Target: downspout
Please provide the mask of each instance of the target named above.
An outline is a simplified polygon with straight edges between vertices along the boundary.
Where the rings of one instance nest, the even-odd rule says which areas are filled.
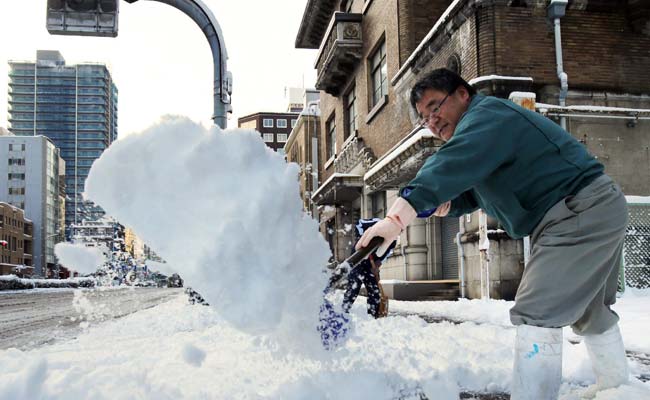
[[[456,235],[456,241],[458,249],[460,256],[460,284],[461,298],[465,298],[465,291],[466,287],[465,276],[465,258],[464,249],[462,245],[460,240],[461,236],[461,230]]]
[[[551,1],[547,9],[549,19],[554,23],[555,46],[557,70],[557,75],[560,81],[559,105],[563,107],[566,105],[566,101],[568,90],[568,77],[563,68],[563,60],[561,38],[561,28],[560,19],[565,16],[566,6],[569,0],[551,0]],[[560,120],[561,127],[566,130],[566,117],[562,116]]]

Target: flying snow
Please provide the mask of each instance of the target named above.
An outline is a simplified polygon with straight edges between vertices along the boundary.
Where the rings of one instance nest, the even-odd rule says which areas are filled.
[[[208,129],[183,117],[166,117],[144,132],[114,142],[93,165],[86,183],[86,196],[97,203],[122,224],[129,226],[165,260],[177,268],[186,285],[194,288],[235,327],[252,334],[268,334],[281,341],[313,346],[318,338],[314,331],[326,276],[321,272],[329,256],[329,248],[319,233],[317,223],[302,212],[297,178],[299,171],[298,165],[286,163],[283,157],[265,146],[257,131],[242,129],[223,131],[216,126]]]
[[[98,268],[102,266],[106,260],[105,255],[98,248],[92,247],[87,247],[82,244],[75,244],[64,242],[62,242],[55,245],[54,250],[59,262],[65,267],[83,274],[95,273]]]

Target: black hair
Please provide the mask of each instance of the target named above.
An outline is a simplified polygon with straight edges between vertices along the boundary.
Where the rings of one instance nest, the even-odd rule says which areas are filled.
[[[470,96],[476,95],[476,90],[460,76],[451,70],[444,68],[439,69],[436,69],[428,73],[418,80],[412,88],[410,95],[410,103],[413,109],[416,110],[416,104],[422,97],[425,91],[429,89],[433,89],[446,92],[450,94],[455,91],[458,87],[462,86],[466,88]]]

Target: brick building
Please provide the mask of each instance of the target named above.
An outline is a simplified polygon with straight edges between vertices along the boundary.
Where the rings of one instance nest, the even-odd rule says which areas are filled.
[[[6,203],[0,202],[0,275],[14,274],[23,277],[31,276],[34,272],[32,264],[32,245],[33,225],[31,221],[25,218],[23,210]]]
[[[298,113],[287,113],[259,112],[238,118],[238,128],[258,130],[267,146],[278,152],[284,153],[284,147],[290,133],[297,121]]]
[[[631,195],[650,195],[650,82],[645,71],[650,70],[650,5],[643,1],[569,0],[565,15],[549,18],[549,0],[352,0],[346,1],[308,0],[296,40],[296,47],[320,49],[316,59],[317,89],[321,89],[321,181],[313,199],[324,209],[320,216],[322,229],[339,261],[351,253],[352,233],[343,229],[360,217],[383,217],[397,194],[397,189],[411,179],[428,156],[434,153],[440,145],[427,130],[414,129],[415,116],[408,102],[410,86],[426,72],[443,66],[458,72],[484,94],[508,98],[514,92],[526,92],[536,110],[565,125],[605,166],[607,172]],[[401,236],[394,255],[382,266],[382,278],[410,281],[451,281],[467,290],[467,297],[479,297],[477,217],[473,215],[459,219],[434,217],[414,223]],[[490,297],[513,299],[523,266],[523,244],[497,232],[490,235],[491,276],[487,277]],[[557,30],[561,31],[561,52],[556,45]],[[569,79],[561,83],[559,71],[566,73]],[[488,221],[489,227],[498,228],[496,221]]]

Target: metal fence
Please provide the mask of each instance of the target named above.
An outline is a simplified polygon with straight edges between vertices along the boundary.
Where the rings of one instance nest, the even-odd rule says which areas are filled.
[[[630,199],[628,204],[629,214],[629,219],[628,226],[624,242],[622,271],[619,290],[624,291],[625,287],[642,288],[650,288],[650,203],[636,202]]]

